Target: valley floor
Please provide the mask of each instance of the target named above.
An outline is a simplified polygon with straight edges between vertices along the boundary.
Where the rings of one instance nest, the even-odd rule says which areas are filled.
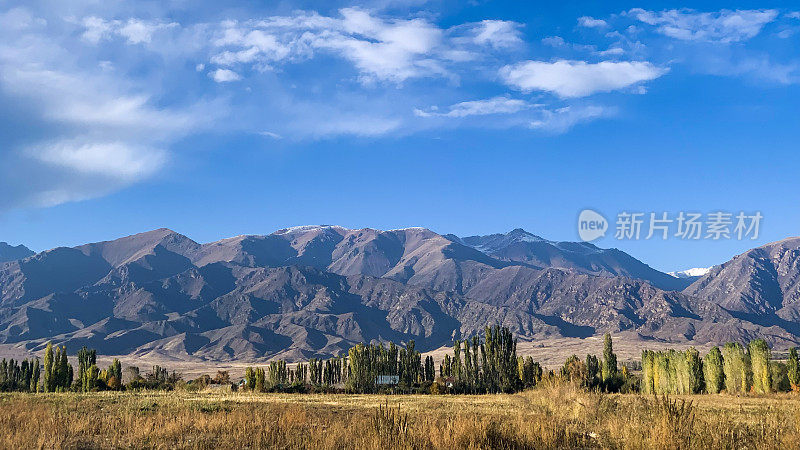
[[[779,394],[763,397],[735,397],[724,395],[701,395],[668,399],[631,395],[613,395],[583,392],[569,385],[550,385],[513,395],[453,396],[449,395],[380,395],[266,394],[207,392],[56,394],[0,394],[0,448],[331,448],[435,448],[439,449],[482,448],[799,448],[800,440],[800,402],[796,394]]]

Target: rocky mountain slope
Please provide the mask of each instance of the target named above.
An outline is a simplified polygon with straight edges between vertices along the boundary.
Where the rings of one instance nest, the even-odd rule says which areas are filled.
[[[706,299],[718,305],[735,316],[766,326],[779,326],[790,330],[794,333],[800,333],[800,238],[790,238],[750,250],[719,266],[715,266],[706,274],[684,290],[686,294]]]
[[[559,242],[547,240],[520,229],[516,229],[508,233],[483,236],[472,236],[457,240],[478,250],[500,260],[526,264],[536,268],[555,267],[597,276],[619,276],[644,280],[661,289],[668,290],[680,290],[687,287],[690,283],[656,270],[618,249],[601,249],[588,242]]]
[[[30,256],[35,253],[23,245],[12,246],[5,242],[0,242],[0,263],[11,261],[24,258]]]
[[[444,236],[422,228],[383,231],[371,229],[353,230],[331,226],[287,228],[268,235],[239,236],[203,245],[165,228],[110,241],[56,249],[0,264],[0,342],[30,350],[41,349],[49,340],[65,344],[71,352],[86,344],[105,354],[159,355],[167,358],[224,360],[280,357],[292,360],[337,354],[358,342],[415,340],[421,349],[432,349],[480,332],[486,324],[503,323],[524,339],[547,337],[585,337],[609,331],[626,333],[633,337],[671,341],[721,342],[763,335],[777,345],[798,341],[795,304],[798,297],[798,241],[789,240],[756,249],[718,267],[681,292],[664,283],[666,276],[620,251],[600,249],[590,244],[550,242],[518,229],[504,235],[461,238]]]

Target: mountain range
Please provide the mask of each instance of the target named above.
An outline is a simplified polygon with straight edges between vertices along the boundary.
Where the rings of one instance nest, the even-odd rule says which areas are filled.
[[[145,355],[181,359],[223,360],[280,358],[295,360],[339,354],[358,342],[415,340],[419,348],[428,351],[480,332],[488,324],[503,323],[524,341],[552,337],[587,337],[610,331],[635,339],[675,342],[717,343],[763,337],[778,347],[800,342],[800,238],[788,239],[753,249],[696,277],[681,278],[662,273],[618,249],[603,249],[589,243],[549,241],[520,229],[503,234],[464,237],[441,235],[422,227],[396,230],[350,229],[336,226],[308,226],[283,229],[267,235],[244,235],[203,244],[168,229],[159,229],[115,240],[38,252],[11,253],[0,244],[0,253],[11,259],[0,263],[0,343],[38,352],[48,341],[66,345],[71,353],[85,344],[107,355]]]

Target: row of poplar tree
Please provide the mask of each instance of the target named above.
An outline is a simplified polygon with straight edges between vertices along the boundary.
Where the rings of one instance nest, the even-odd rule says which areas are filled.
[[[23,360],[19,362],[12,359],[7,362],[4,358],[0,364],[0,391],[53,392],[62,392],[71,390],[87,392],[97,390],[121,388],[122,372],[121,363],[116,358],[108,369],[100,370],[96,364],[96,352],[83,347],[77,354],[78,362],[78,371],[76,375],[72,365],[68,361],[67,352],[64,346],[53,347],[49,342],[45,350],[44,358],[42,363],[37,359]]]
[[[283,361],[273,361],[266,368],[248,367],[245,372],[245,388],[258,391],[283,390],[292,390],[308,384],[319,386],[331,386],[343,384],[347,391],[357,393],[375,393],[391,385],[390,389],[401,392],[438,390],[440,385],[451,392],[481,393],[513,392],[535,385],[542,376],[542,367],[530,358],[517,357],[516,350],[517,341],[507,327],[494,326],[485,328],[485,336],[455,342],[452,355],[446,355],[440,367],[438,380],[434,359],[430,355],[423,359],[421,353],[416,350],[414,341],[409,341],[405,348],[393,344],[358,344],[350,349],[347,355],[326,360],[310,360],[307,364],[299,363],[292,369]]]
[[[247,367],[245,371],[245,388],[261,392],[276,390],[288,391],[300,390],[308,383],[319,386],[332,386],[342,382],[347,371],[347,359],[343,357],[336,357],[326,360],[312,358],[306,363],[297,363],[294,368],[289,367],[286,362],[281,360],[270,362],[266,369],[258,367]]]
[[[421,365],[421,354],[415,350],[415,344],[412,339],[404,349],[392,343],[387,346],[382,345],[358,344],[351,348],[346,356],[336,357],[325,360],[312,358],[306,363],[298,363],[292,368],[287,365],[285,361],[272,361],[266,368],[256,367],[248,367],[245,371],[245,388],[261,392],[277,390],[286,391],[300,390],[307,385],[326,387],[344,384],[348,391],[363,393],[376,392],[378,387],[377,376],[398,376],[400,389],[410,389],[427,381],[433,381],[435,371],[432,357],[426,357],[424,366]]]
[[[784,363],[772,360],[770,346],[762,339],[757,339],[752,341],[745,347],[738,343],[729,343],[720,348],[715,346],[702,358],[697,350],[692,348],[685,351],[642,351],[642,378],[641,393],[656,394],[682,394],[719,393],[724,391],[731,394],[753,393],[767,393],[779,391],[797,390],[800,385],[800,365],[796,348],[790,349],[788,360]]]

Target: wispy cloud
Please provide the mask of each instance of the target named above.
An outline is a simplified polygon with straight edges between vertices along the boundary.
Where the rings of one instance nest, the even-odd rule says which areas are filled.
[[[441,112],[435,107],[428,109],[427,111],[419,109],[414,110],[415,115],[422,117],[445,117],[458,118],[470,116],[478,116],[496,114],[512,114],[535,106],[527,101],[519,99],[514,99],[503,96],[499,96],[488,99],[461,102],[450,106],[446,112]]]
[[[520,30],[521,24],[512,21],[494,20],[483,20],[475,25],[473,29],[475,43],[482,45],[489,45],[498,48],[513,47],[522,44],[521,34]]]
[[[277,16],[243,22],[224,21],[212,44],[219,50],[210,58],[210,63],[228,68],[238,65],[248,65],[260,71],[269,70],[277,65],[310,59],[320,52],[331,53],[350,61],[360,74],[362,82],[369,83],[377,81],[400,83],[410,79],[431,77],[453,79],[452,65],[476,59],[482,48],[500,49],[512,47],[522,42],[519,30],[521,25],[512,21],[488,20],[455,26],[449,29],[441,28],[423,18],[400,19],[379,17],[370,11],[357,8],[342,8],[337,16],[323,16],[317,13],[298,13],[292,16]]]
[[[56,4],[33,0],[24,6],[0,11],[0,111],[11,124],[0,151],[0,210],[12,203],[51,204],[102,195],[150,178],[183,155],[175,143],[196,133],[238,132],[291,141],[346,136],[368,137],[394,136],[434,127],[525,127],[556,133],[616,113],[613,105],[588,104],[580,99],[604,92],[641,93],[647,84],[684,65],[696,72],[758,78],[781,84],[800,82],[798,63],[783,53],[749,52],[763,41],[755,36],[795,39],[797,13],[770,9],[702,12],[686,9],[659,11],[636,9],[602,18],[578,15],[550,31],[564,34],[543,39],[547,56],[520,61],[523,51],[536,48],[540,42],[526,42],[522,23],[498,18],[443,25],[436,16],[413,6],[379,8],[375,3],[319,13],[268,7],[242,13],[173,14],[165,8],[85,2],[52,12]],[[762,31],[775,21],[784,21],[768,35]],[[575,25],[600,31],[588,33],[570,26]],[[529,96],[532,91],[553,94]]]
[[[500,71],[500,75],[506,84],[513,87],[526,92],[536,90],[550,92],[564,98],[584,97],[599,92],[608,92],[625,88],[646,81],[654,80],[666,73],[667,69],[659,68],[648,62],[614,62],[606,61],[598,63],[588,63],[583,61],[560,60],[555,62],[533,61],[526,61],[503,67]]]
[[[677,39],[691,41],[701,41],[725,43],[743,41],[754,37],[759,34],[765,25],[773,21],[778,15],[778,11],[773,9],[753,10],[728,10],[724,9],[716,12],[700,12],[689,9],[677,9],[662,11],[652,11],[637,8],[629,10],[627,14],[642,22],[657,27],[658,33]]]
[[[93,139],[79,139],[40,143],[29,149],[30,155],[44,162],[79,172],[109,177],[119,177],[126,181],[132,182],[151,175],[162,167],[166,159],[166,152],[162,149],[145,147],[127,142],[99,142]]]
[[[228,82],[237,81],[241,79],[239,74],[229,69],[224,69],[220,68],[213,71],[209,75],[215,82],[220,83],[224,83]]]
[[[562,133],[568,130],[577,124],[592,121],[601,118],[610,116],[616,113],[616,109],[612,108],[595,105],[578,105],[574,106],[568,106],[552,110],[542,108],[539,112],[539,117],[530,123],[530,127],[532,128],[554,133]]]
[[[119,36],[125,38],[129,44],[133,44],[150,43],[155,32],[179,27],[179,23],[171,22],[150,21],[132,18],[125,21],[117,20],[106,20],[102,18],[94,16],[88,16],[83,19],[82,23],[85,29],[82,35],[84,39],[95,44],[104,39],[109,39]]]
[[[608,23],[604,20],[600,19],[596,19],[592,17],[588,16],[583,16],[578,18],[578,24],[583,27],[592,28],[604,28],[608,27]]]
[[[269,131],[260,131],[259,134],[266,137],[269,137],[275,139],[279,139],[277,140],[283,139],[283,136],[277,133],[276,133]]]
[[[114,64],[106,59],[88,65],[84,62],[94,56],[77,52],[70,39],[72,30],[61,22],[41,19],[27,9],[18,9],[0,14],[0,22],[15,20],[15,28],[0,28],[0,108],[17,102],[25,106],[17,110],[17,120],[23,120],[30,131],[5,137],[6,145],[0,151],[0,190],[7,194],[0,202],[0,209],[17,204],[50,205],[102,195],[152,176],[169,160],[168,146],[213,118],[216,108],[206,107],[203,102],[175,103],[168,107],[158,102],[158,86],[119,77]],[[106,33],[117,33],[130,44],[147,41],[149,32],[138,27],[136,20],[116,23],[108,32],[95,23],[98,40]],[[77,39],[95,39],[92,34]]]

